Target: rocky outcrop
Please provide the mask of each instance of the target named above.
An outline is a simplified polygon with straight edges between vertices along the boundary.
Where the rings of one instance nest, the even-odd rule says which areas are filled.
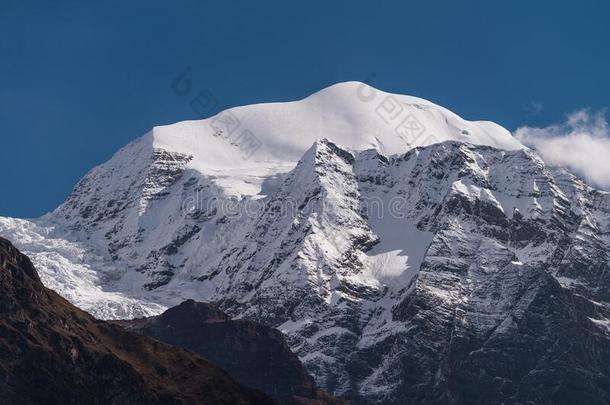
[[[313,379],[287,345],[282,334],[275,329],[254,322],[242,320],[231,320],[226,314],[215,307],[208,304],[188,300],[158,316],[134,320],[116,321],[130,331],[134,331],[194,352],[224,369],[239,383],[262,391],[281,404],[337,404],[342,403],[316,390]]]

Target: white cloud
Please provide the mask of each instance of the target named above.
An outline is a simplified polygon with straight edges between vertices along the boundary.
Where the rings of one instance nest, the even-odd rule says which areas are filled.
[[[580,110],[568,115],[565,122],[544,128],[521,127],[516,130],[515,135],[523,144],[537,150],[546,162],[567,167],[586,178],[590,182],[599,187],[610,190],[610,127],[603,113],[591,113],[587,110]]]

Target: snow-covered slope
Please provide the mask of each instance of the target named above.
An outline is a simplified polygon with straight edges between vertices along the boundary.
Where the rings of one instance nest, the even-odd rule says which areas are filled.
[[[95,168],[79,182],[66,202],[51,214],[34,221],[26,227],[9,220],[0,223],[2,234],[20,241],[31,241],[21,235],[24,229],[39,230],[39,239],[63,248],[54,250],[63,261],[86,267],[87,283],[67,281],[73,276],[56,277],[53,285],[79,305],[99,316],[124,317],[139,313],[130,303],[124,308],[116,308],[115,293],[121,293],[165,305],[177,304],[182,298],[207,298],[208,288],[192,281],[208,264],[224,256],[226,247],[252,215],[235,215],[234,211],[249,201],[250,208],[259,209],[275,191],[289,172],[318,139],[325,138],[354,150],[374,149],[385,155],[403,153],[415,146],[450,140],[468,141],[508,149],[522,147],[504,128],[490,122],[469,122],[441,107],[422,99],[385,93],[357,81],[334,85],[297,102],[264,104],[233,108],[206,120],[184,122],[156,128],[119,151],[111,160]],[[385,253],[370,262],[373,269],[388,259],[400,269],[404,260]],[[36,248],[21,244],[20,248],[29,254],[35,253]],[[147,313],[154,307],[147,303],[142,310]],[[159,287],[167,284],[167,292],[159,293]],[[83,255],[85,251],[89,259],[78,259]],[[422,256],[421,247],[415,256]]]
[[[594,190],[564,170],[547,167],[536,154],[522,147],[506,130],[490,122],[468,122],[443,108],[418,98],[387,94],[358,82],[337,84],[300,101],[239,107],[209,119],[158,127],[119,151],[111,160],[93,169],[81,180],[65,203],[48,215],[33,221],[0,218],[0,235],[10,239],[36,262],[44,282],[98,317],[117,318],[156,313],[187,298],[214,302],[234,316],[258,320],[281,329],[321,386],[359,402],[459,402],[464,392],[460,381],[472,382],[481,366],[489,376],[489,402],[507,400],[524,401],[530,397],[528,373],[550,378],[543,358],[531,352],[538,365],[516,360],[523,353],[507,342],[527,342],[535,337],[546,342],[566,337],[551,326],[561,324],[582,331],[580,337],[601,339],[595,351],[606,354],[609,318],[610,195]],[[493,366],[499,352],[513,359],[505,369]],[[593,360],[584,369],[610,376]],[[493,391],[498,378],[509,388]],[[541,312],[546,312],[543,323],[531,320]],[[566,348],[558,343],[553,356]],[[463,351],[479,356],[463,358]],[[585,389],[597,393],[596,384]]]
[[[523,147],[507,130],[491,122],[469,122],[446,109],[421,98],[385,93],[360,82],[347,82],[334,85],[299,101],[284,103],[260,104],[234,108],[223,112],[207,120],[181,122],[176,124],[154,128],[151,135],[153,145],[158,148],[193,155],[193,160],[188,166],[205,173],[218,173],[221,177],[234,175],[229,170],[243,171],[247,168],[267,167],[271,165],[294,165],[317,139],[327,138],[352,150],[363,150],[375,148],[385,155],[404,153],[408,148],[449,140],[461,141],[493,146],[505,149],[515,149]],[[228,149],[227,142],[234,147]]]
[[[181,154],[190,158],[183,164],[185,168],[208,176],[228,194],[238,196],[259,194],[262,181],[272,174],[288,172],[317,139],[327,138],[352,150],[375,149],[387,156],[402,153],[414,147],[451,140],[491,146],[511,150],[524,147],[507,130],[496,124],[485,121],[467,121],[446,109],[420,98],[386,93],[360,82],[344,82],[324,89],[300,101],[252,105],[232,108],[206,120],[188,121],[158,127],[120,152],[101,168],[108,169],[116,165],[124,175],[126,166],[150,156],[150,149],[175,153],[179,164]]]

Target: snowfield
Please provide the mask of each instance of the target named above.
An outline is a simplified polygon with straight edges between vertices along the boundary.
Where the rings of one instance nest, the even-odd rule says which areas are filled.
[[[160,270],[182,264],[186,258],[198,257],[197,261],[172,277],[172,287],[161,293],[142,288],[151,280],[145,275],[128,269],[153,266],[147,258],[170,243],[182,232],[193,232],[194,226],[188,223],[188,211],[217,207],[232,212],[234,205],[220,201],[265,198],[274,192],[283,178],[318,140],[324,138],[353,151],[373,149],[387,156],[404,153],[414,147],[449,140],[456,140],[508,149],[518,149],[522,147],[506,130],[491,122],[470,122],[441,107],[420,98],[386,93],[359,82],[345,82],[322,90],[305,99],[296,102],[262,104],[232,108],[206,120],[189,121],[158,127],[119,151],[111,160],[92,170],[77,186],[68,200],[54,212],[32,221],[0,218],[0,234],[16,242],[20,249],[35,257],[45,283],[79,306],[102,318],[122,318],[157,313],[185,298],[208,299],[208,288],[192,284],[193,272],[224,249],[223,237],[214,224],[208,224],[197,232],[199,241],[189,248],[181,247],[181,259],[162,264]],[[368,276],[372,279],[390,275],[397,278],[404,272],[413,275],[418,268],[429,240],[411,224],[405,227],[388,212],[377,212],[372,225],[385,241],[370,253]],[[256,150],[250,156],[240,143],[240,134],[245,131],[252,133],[258,141]],[[383,202],[373,208],[389,210],[390,202],[381,200],[384,195],[371,197]],[[173,183],[178,177],[189,179],[180,190]],[[402,231],[408,243],[399,242]],[[98,219],[93,222],[93,210],[97,210]],[[405,125],[417,125],[411,132]],[[286,203],[287,210],[294,207]]]

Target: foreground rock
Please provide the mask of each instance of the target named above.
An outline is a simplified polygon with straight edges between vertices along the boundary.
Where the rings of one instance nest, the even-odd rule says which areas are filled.
[[[31,262],[6,240],[0,238],[0,403],[5,404],[263,404],[275,403],[262,393],[240,386],[218,367],[191,353],[134,333],[126,332],[119,326],[97,320],[72,305],[52,291],[43,287]]]
[[[240,320],[232,320],[223,312],[212,305],[188,300],[158,316],[141,319],[117,322],[129,330],[144,334],[160,340],[195,352],[224,369],[241,384],[263,391],[281,404],[337,404],[342,403],[321,392],[316,390],[313,379],[287,345],[282,334],[277,330],[258,323]]]

